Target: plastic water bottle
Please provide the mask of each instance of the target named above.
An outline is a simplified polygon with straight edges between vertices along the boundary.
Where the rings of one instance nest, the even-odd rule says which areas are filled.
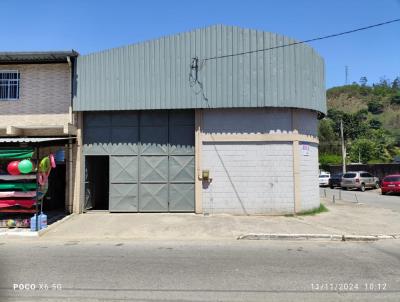
[[[38,217],[39,217],[39,221],[38,230],[39,230],[43,229],[47,227],[47,215],[42,212]],[[32,231],[36,231],[36,213],[30,220],[30,230]]]
[[[32,218],[31,216],[30,223],[30,230],[32,231],[36,231],[36,213]],[[38,227],[40,230],[40,225]]]
[[[47,215],[42,212],[39,216],[40,226],[41,226],[40,229],[43,229],[47,227]]]

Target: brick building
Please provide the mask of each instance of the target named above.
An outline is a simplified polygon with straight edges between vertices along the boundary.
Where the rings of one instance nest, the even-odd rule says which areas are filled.
[[[66,155],[66,160],[60,162],[57,170],[53,173],[52,188],[59,187],[58,192],[50,190],[47,197],[53,201],[47,203],[50,209],[57,208],[72,212],[73,188],[72,176],[75,164],[71,157],[76,157],[76,148],[74,140],[76,134],[75,115],[72,111],[73,79],[77,54],[75,51],[57,51],[53,52],[0,52],[0,148],[40,147],[38,156],[59,151]]]

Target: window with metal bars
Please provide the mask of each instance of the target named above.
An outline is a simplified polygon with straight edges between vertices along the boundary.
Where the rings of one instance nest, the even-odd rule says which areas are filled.
[[[19,100],[20,84],[20,75],[19,71],[13,70],[0,70],[0,100]]]

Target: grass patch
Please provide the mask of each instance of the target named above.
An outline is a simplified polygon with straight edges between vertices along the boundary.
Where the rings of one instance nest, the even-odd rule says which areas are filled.
[[[314,209],[309,210],[300,212],[295,215],[293,214],[289,214],[283,215],[286,217],[302,216],[306,216],[310,215],[312,216],[321,213],[330,211],[325,207],[326,206],[321,203],[319,207]]]

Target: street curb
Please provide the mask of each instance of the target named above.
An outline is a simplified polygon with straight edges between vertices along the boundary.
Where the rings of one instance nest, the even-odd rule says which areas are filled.
[[[245,235],[241,235],[237,237],[237,240],[320,240],[343,241],[375,241],[383,239],[399,239],[400,237],[399,235],[348,235],[342,234],[344,235],[332,234],[247,234]]]
[[[40,237],[44,235],[46,233],[50,231],[54,228],[65,222],[71,218],[76,215],[76,213],[72,213],[59,220],[50,225],[49,225],[45,228],[38,231],[38,237]]]

